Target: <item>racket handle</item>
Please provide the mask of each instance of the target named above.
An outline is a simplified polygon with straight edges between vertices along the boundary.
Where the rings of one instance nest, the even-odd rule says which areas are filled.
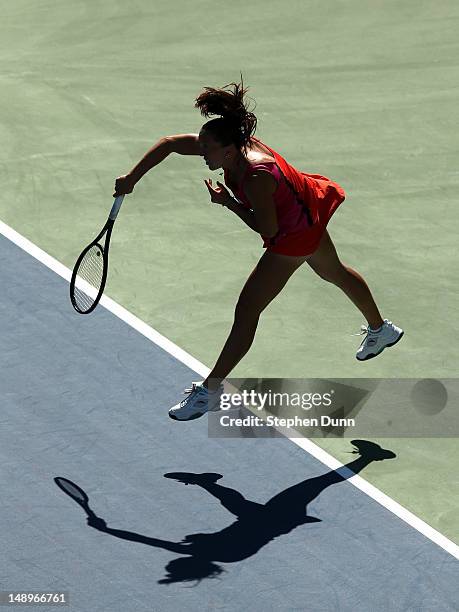
[[[115,198],[111,211],[108,218],[114,221],[115,220],[125,196],[124,195],[120,195]]]

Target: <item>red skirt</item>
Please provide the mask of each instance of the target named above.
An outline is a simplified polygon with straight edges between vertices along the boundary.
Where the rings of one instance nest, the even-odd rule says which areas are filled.
[[[270,252],[293,256],[304,256],[311,255],[318,247],[330,219],[339,206],[345,199],[344,189],[337,183],[321,175],[302,173],[305,178],[304,191],[302,198],[308,205],[312,216],[313,224],[307,228],[279,237],[272,247],[269,239],[265,237],[263,246]]]

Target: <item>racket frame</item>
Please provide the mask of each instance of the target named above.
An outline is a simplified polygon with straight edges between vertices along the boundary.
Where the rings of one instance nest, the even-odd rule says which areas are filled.
[[[104,290],[108,273],[108,256],[110,240],[113,226],[125,195],[121,195],[116,197],[108,218],[104,226],[98,235],[80,254],[74,266],[71,278],[69,292],[70,290],[70,300],[75,310],[80,314],[90,314],[96,307],[100,300]],[[89,309],[85,310],[81,310],[76,301],[74,293],[77,274],[80,265],[86,254],[93,246],[97,246],[101,251],[103,258],[103,264],[102,277],[100,287],[96,297]],[[103,247],[99,242],[106,232],[105,241]]]

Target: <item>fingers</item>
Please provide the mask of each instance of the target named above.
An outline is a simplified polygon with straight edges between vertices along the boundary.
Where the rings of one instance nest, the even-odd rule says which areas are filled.
[[[129,175],[124,175],[117,178],[116,177],[113,197],[115,197],[132,193],[135,185],[135,180]]]
[[[220,190],[214,188],[212,185],[212,179],[204,179],[204,181],[211,192],[217,192]],[[216,181],[216,183],[218,186],[224,190],[226,190],[226,188],[223,184],[218,181]]]
[[[218,180],[217,183],[220,188],[222,190],[220,191],[227,194],[228,192],[228,191],[225,185],[221,183]]]

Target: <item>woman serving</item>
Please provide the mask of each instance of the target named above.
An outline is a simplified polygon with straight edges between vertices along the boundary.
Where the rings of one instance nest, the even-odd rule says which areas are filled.
[[[400,340],[404,332],[387,319],[383,320],[367,284],[360,274],[340,261],[327,229],[328,222],[345,197],[344,189],[325,176],[300,172],[275,151],[253,136],[257,122],[255,115],[247,110],[244,100],[245,90],[242,85],[232,83],[219,89],[205,87],[194,103],[203,116],[220,115],[203,125],[199,134],[180,134],[162,138],[129,173],[116,179],[114,196],[130,193],[142,176],[172,153],[203,156],[210,170],[223,168],[225,182],[236,198],[218,180],[215,187],[211,179],[205,180],[212,202],[225,207],[237,215],[253,230],[261,235],[265,251],[244,285],[235,308],[234,322],[230,333],[213,369],[204,381],[192,384],[189,395],[181,402],[169,410],[170,417],[179,420],[194,419],[217,406],[223,381],[248,351],[253,341],[261,313],[283,288],[294,272],[305,262],[322,278],[340,288],[362,313],[368,324],[364,330],[365,336],[355,356],[360,361],[371,359]]]

